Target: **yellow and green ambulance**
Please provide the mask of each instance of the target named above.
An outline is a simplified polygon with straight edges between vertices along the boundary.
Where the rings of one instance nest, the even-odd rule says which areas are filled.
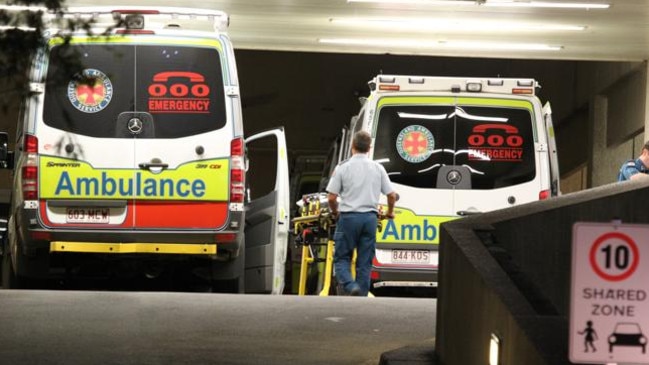
[[[400,198],[396,204],[394,220],[385,220],[377,234],[377,244],[372,276],[374,287],[437,286],[439,230],[441,223],[463,216],[505,208],[559,195],[559,170],[549,103],[544,106],[534,92],[538,85],[534,79],[441,77],[394,75],[379,75],[369,81],[370,95],[362,100],[362,107],[358,115],[354,116],[345,134],[349,140],[355,131],[366,130],[373,136],[372,158],[383,164]],[[343,159],[349,155],[349,149],[340,151]]]
[[[189,8],[94,7],[69,9],[65,14],[49,15],[45,46],[36,54],[30,75],[30,92],[23,103],[17,129],[13,159],[4,142],[5,161],[15,172],[8,232],[3,249],[3,286],[22,287],[29,279],[55,277],[57,273],[81,273],[105,266],[117,271],[137,267],[146,275],[155,275],[169,262],[181,262],[216,286],[225,284],[234,292],[282,292],[288,229],[288,173],[284,132],[275,129],[244,139],[240,92],[233,48],[226,32],[230,18],[224,12]],[[247,148],[260,139],[276,151],[273,188],[257,201],[248,200]],[[91,21],[95,36],[83,30],[68,32],[63,25],[69,17]],[[96,35],[112,25],[107,35]]]

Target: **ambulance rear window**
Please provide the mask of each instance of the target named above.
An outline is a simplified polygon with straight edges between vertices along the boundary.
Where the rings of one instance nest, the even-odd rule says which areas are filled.
[[[381,160],[393,182],[419,188],[435,188],[437,183],[437,173],[442,165],[465,165],[471,170],[471,189],[494,189],[523,183],[534,179],[536,175],[532,118],[529,110],[503,107],[459,105],[399,105],[382,107],[379,112],[374,153],[374,160]]]
[[[64,45],[53,47],[51,51],[47,77],[43,117],[45,124],[69,132],[92,137],[111,138],[135,137],[140,138],[179,138],[224,128],[226,121],[224,88],[219,51],[215,49],[177,46],[110,44],[89,44],[85,45]],[[135,134],[127,132],[125,121],[137,116],[147,124],[147,133]]]

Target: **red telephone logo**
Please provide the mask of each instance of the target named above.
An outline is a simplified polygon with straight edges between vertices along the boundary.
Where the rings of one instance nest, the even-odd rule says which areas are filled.
[[[487,146],[492,147],[513,147],[520,147],[523,143],[523,138],[518,134],[519,130],[515,126],[503,124],[482,124],[473,127],[472,133],[468,138],[468,144],[473,147],[485,147],[485,141]],[[505,135],[500,134],[488,133],[488,131],[495,131],[503,131]]]
[[[153,97],[190,97],[203,98],[209,95],[210,89],[205,83],[205,79],[203,75],[194,72],[174,71],[170,71],[168,72],[161,72],[153,76],[154,84],[151,84],[148,89],[149,94]],[[188,79],[190,83],[193,83],[191,87],[183,83],[176,83],[168,85],[170,78],[175,78]]]

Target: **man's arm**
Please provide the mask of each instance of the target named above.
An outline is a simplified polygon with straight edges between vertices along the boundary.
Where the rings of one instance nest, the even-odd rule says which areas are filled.
[[[328,193],[327,199],[328,198],[329,209],[333,218],[336,219],[339,213],[338,210],[338,203],[337,199],[338,195],[333,193]]]
[[[393,219],[394,217],[394,208],[395,204],[398,199],[398,195],[396,192],[392,192],[388,194],[387,193],[387,197],[388,209],[386,213],[386,217],[389,219]]]
[[[640,172],[636,172],[632,174],[629,179],[632,180],[642,179],[646,179],[649,178],[649,175],[645,173]]]

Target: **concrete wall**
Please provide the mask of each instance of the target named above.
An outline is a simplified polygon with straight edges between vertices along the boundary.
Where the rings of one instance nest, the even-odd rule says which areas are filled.
[[[572,227],[575,222],[609,222],[618,218],[624,223],[649,223],[649,212],[640,202],[649,201],[649,182],[614,183],[548,200],[519,206],[443,224],[441,230],[440,275],[438,294],[437,340],[436,349],[441,364],[484,364],[489,338],[492,332],[501,336],[503,343],[503,356],[501,365],[536,364],[559,365],[568,363],[568,320],[570,300]],[[529,349],[529,353],[520,353],[518,348]]]
[[[615,181],[619,168],[624,161],[638,156],[644,140],[644,129],[647,122],[646,115],[647,102],[646,81],[646,62],[613,63],[593,62],[582,62],[577,69],[576,102],[588,109],[588,136],[581,135],[581,129],[575,129],[570,140],[588,139],[588,187],[600,186]],[[570,145],[564,144],[560,153],[570,153]],[[620,109],[624,110],[624,117],[618,116]],[[623,129],[626,133],[616,133]],[[638,85],[644,86],[638,90]]]

